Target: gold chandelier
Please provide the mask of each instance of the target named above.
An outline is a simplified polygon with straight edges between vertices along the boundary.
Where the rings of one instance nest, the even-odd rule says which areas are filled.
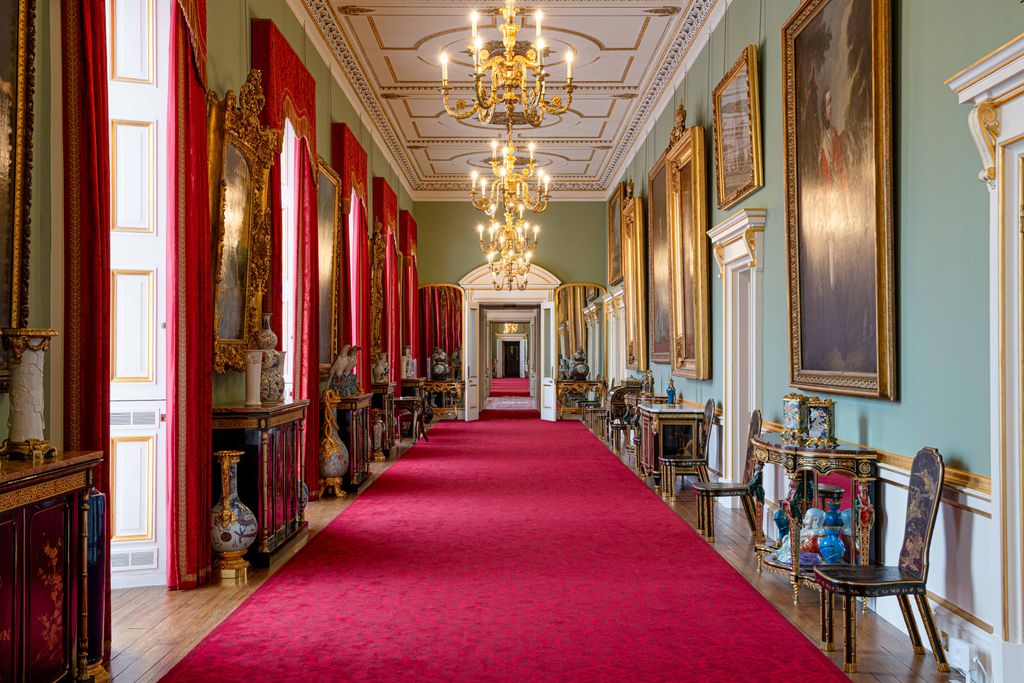
[[[492,155],[489,161],[491,165],[493,177],[489,184],[487,178],[480,178],[476,170],[472,170],[471,200],[474,207],[492,218],[496,215],[499,207],[504,208],[507,214],[509,208],[519,209],[521,218],[523,209],[536,213],[542,213],[547,209],[550,195],[550,177],[542,170],[537,173],[535,157],[536,146],[533,142],[529,143],[529,162],[517,172],[516,148],[510,132],[499,157],[497,140],[491,141]],[[536,178],[534,188],[531,189],[530,180]]]
[[[449,57],[445,51],[441,54],[443,102],[446,111],[457,120],[464,120],[477,113],[480,122],[491,123],[498,105],[504,105],[507,127],[511,130],[515,109],[521,105],[525,121],[535,127],[540,126],[546,114],[561,115],[567,111],[572,101],[573,85],[572,66],[575,53],[571,50],[564,56],[567,70],[565,101],[558,95],[546,99],[546,82],[548,75],[544,67],[546,44],[542,35],[542,12],[538,10],[534,14],[536,33],[534,42],[528,43],[516,39],[520,27],[514,22],[519,12],[514,5],[514,0],[506,0],[505,7],[500,11],[506,22],[499,27],[502,40],[485,43],[478,31],[479,14],[475,11],[471,12],[472,40],[468,47],[473,59],[474,96],[472,104],[460,98],[452,109],[449,99],[452,88],[448,80]],[[485,85],[484,80],[486,72],[490,72],[490,85]],[[532,74],[533,86],[528,85]]]
[[[513,212],[505,211],[505,224],[495,220],[491,222],[485,241],[483,224],[478,225],[480,247],[486,255],[487,263],[491,273],[495,290],[524,290],[528,285],[527,276],[530,270],[532,256],[538,241],[539,225],[534,224],[531,229],[530,224],[522,220],[520,208],[520,216],[516,217]]]

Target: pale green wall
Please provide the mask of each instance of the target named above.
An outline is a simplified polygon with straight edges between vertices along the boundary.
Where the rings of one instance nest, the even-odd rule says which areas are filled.
[[[384,154],[374,141],[367,126],[361,122],[355,110],[331,75],[328,67],[304,31],[302,25],[283,0],[218,0],[207,3],[208,36],[208,86],[222,96],[229,89],[237,92],[250,69],[251,41],[250,19],[271,19],[301,59],[316,81],[317,133],[318,153],[330,160],[330,123],[335,122],[347,123],[368,154],[370,203],[368,207],[372,213],[372,177],[383,176],[398,195],[400,209],[413,210],[413,202],[399,180],[398,171],[389,165]],[[239,372],[230,371],[214,377],[213,398],[215,404],[240,402],[244,397],[244,374]]]
[[[563,282],[593,282],[604,284],[607,280],[607,262],[606,205],[600,202],[559,202],[555,196],[546,212],[534,215],[527,220],[541,224],[539,244],[533,262],[549,270]],[[476,226],[486,217],[470,205],[468,198],[463,202],[417,202],[415,212],[418,224],[418,255],[420,283],[456,283],[468,273],[486,262],[479,245]]]
[[[895,167],[898,321],[898,402],[837,397],[837,437],[911,457],[923,444],[940,448],[949,465],[983,475],[990,474],[988,377],[987,242],[988,194],[976,177],[980,163],[966,127],[966,110],[943,83],[945,79],[1021,32],[1021,9],[1017,0],[906,0],[894,3]],[[725,212],[716,209],[712,138],[707,134],[709,226],[714,226],[743,207],[767,207],[764,269],[763,402],[766,420],[781,421],[780,399],[789,389],[783,166],[781,29],[799,0],[735,0],[674,96],[687,104],[688,124],[712,127],[710,93],[747,43],[758,43],[762,92],[765,186]],[[676,381],[686,400],[722,399],[722,288],[712,261],[712,379],[706,382]],[[667,145],[675,106],[666,108],[651,135],[629,163],[627,173],[646,194],[646,173]],[[659,389],[663,387],[669,368],[655,365]]]

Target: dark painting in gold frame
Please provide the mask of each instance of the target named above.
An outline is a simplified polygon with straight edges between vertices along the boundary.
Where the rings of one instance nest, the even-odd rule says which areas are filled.
[[[339,305],[342,300],[341,284],[343,280],[342,265],[342,183],[340,177],[321,156],[318,167],[317,204],[318,239],[318,277],[319,333],[318,352],[321,373],[327,373],[338,351],[339,325],[341,318]]]
[[[28,321],[29,250],[33,109],[35,44],[35,18],[36,0],[10,0],[0,4],[0,59],[0,175],[0,327],[25,327]],[[6,351],[0,349],[0,391],[7,391],[9,384],[10,363]]]
[[[896,383],[894,230],[891,155],[892,145],[891,0],[804,0],[783,27],[785,165],[791,385],[804,389],[896,400]]]
[[[647,315],[648,329],[648,358],[651,363],[670,364],[672,357],[673,329],[672,268],[670,222],[670,201],[669,172],[666,153],[659,158],[648,174],[647,281],[648,309]]]
[[[608,201],[608,262],[607,275],[609,285],[617,284],[623,280],[622,225],[622,218],[624,191],[624,183],[619,183],[612,194]]]
[[[762,186],[763,179],[757,49],[752,43],[746,47],[741,55],[713,92],[714,132],[718,209],[727,209]]]
[[[701,126],[685,127],[685,110],[681,105],[676,114],[676,123],[666,155],[669,190],[667,198],[670,242],[671,286],[673,331],[671,351],[672,375],[704,381],[710,377],[710,325],[707,221],[706,164],[704,130]]]
[[[642,199],[634,194],[633,180],[626,182],[622,214],[623,286],[625,303],[626,361],[627,370],[644,371],[648,368],[646,310],[646,277],[645,246],[646,240],[643,205]]]

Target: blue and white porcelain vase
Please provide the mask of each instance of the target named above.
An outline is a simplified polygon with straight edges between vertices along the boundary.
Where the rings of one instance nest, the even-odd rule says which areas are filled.
[[[818,549],[825,564],[837,564],[842,558],[846,549],[840,534],[843,528],[843,522],[838,509],[838,503],[828,503],[828,511],[825,516],[823,527],[826,534],[819,540]]]
[[[222,497],[211,509],[211,543],[216,555],[216,566],[223,578],[233,577],[237,579],[244,578],[244,571],[248,566],[248,562],[242,557],[255,540],[257,535],[257,520],[252,511],[239,499],[237,474],[238,462],[245,452],[236,450],[225,450],[213,454],[221,463],[221,481]]]

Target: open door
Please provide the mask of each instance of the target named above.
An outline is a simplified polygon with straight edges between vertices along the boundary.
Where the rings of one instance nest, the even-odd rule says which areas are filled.
[[[549,301],[541,304],[540,346],[541,350],[541,419],[549,421],[556,421],[556,387],[555,378],[556,336],[554,308],[555,304]]]
[[[480,354],[481,327],[479,303],[473,302],[466,307],[466,311],[463,337],[464,343],[463,368],[464,388],[464,420],[469,421],[479,420],[480,402]]]

